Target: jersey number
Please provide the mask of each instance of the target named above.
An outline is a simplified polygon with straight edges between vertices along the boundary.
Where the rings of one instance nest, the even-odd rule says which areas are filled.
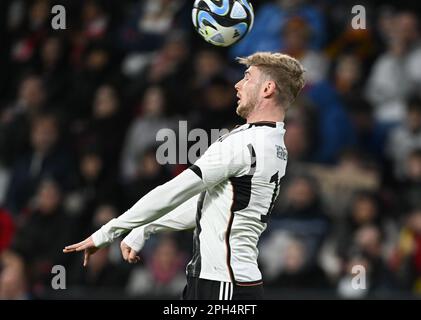
[[[261,221],[265,223],[267,223],[269,219],[271,213],[277,196],[280,182],[279,177],[279,171],[278,171],[271,177],[270,182],[271,183],[275,183],[274,191],[273,192],[270,205],[268,211],[266,215],[261,215]]]

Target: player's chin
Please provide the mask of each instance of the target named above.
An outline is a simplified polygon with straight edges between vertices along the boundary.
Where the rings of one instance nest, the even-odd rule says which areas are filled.
[[[237,108],[236,111],[237,115],[238,115],[243,118],[245,119],[247,116],[246,108],[240,104]]]
[[[241,116],[241,105],[238,105],[236,109],[236,111],[237,115]]]

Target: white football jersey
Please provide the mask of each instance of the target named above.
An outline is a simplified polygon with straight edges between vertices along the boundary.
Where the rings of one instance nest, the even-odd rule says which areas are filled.
[[[196,228],[194,232],[193,257],[187,268],[187,275],[210,280],[236,283],[238,285],[247,285],[258,284],[263,280],[257,264],[258,252],[257,246],[260,236],[265,229],[268,218],[279,192],[280,179],[284,176],[287,162],[287,152],[284,142],[285,129],[283,122],[258,122],[240,126],[213,143],[203,155],[191,168],[203,181],[207,189],[201,193],[197,204],[196,223]]]
[[[235,283],[239,285],[247,285],[258,284],[263,280],[257,264],[258,251],[257,246],[261,233],[265,230],[267,221],[279,191],[280,180],[285,174],[287,159],[287,153],[284,143],[284,124],[280,122],[258,122],[240,126],[214,142],[195,164],[168,182],[153,189],[123,214],[104,225],[92,235],[92,240],[98,248],[110,243],[121,235],[130,231],[123,241],[138,253],[141,249],[145,241],[151,234],[164,231],[184,230],[196,227],[194,233],[194,248],[193,257],[187,268],[187,275],[210,280]]]

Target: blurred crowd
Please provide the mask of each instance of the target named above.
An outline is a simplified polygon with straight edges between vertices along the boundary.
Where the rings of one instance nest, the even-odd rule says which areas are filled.
[[[256,15],[253,29],[240,43],[230,48],[216,48],[205,43],[193,30],[191,20],[192,1],[184,0],[27,0],[4,0],[0,7],[0,299],[35,299],[49,297],[105,297],[178,298],[185,283],[185,266],[191,254],[191,231],[153,236],[141,253],[141,262],[135,266],[123,263],[118,242],[94,255],[87,268],[82,268],[82,255],[63,255],[62,247],[84,238],[103,224],[124,212],[151,189],[175,176],[190,164],[160,165],[156,159],[156,133],[162,128],[178,129],[178,121],[187,120],[190,129],[231,128],[244,122],[235,114],[236,102],[234,83],[240,79],[244,70],[236,64],[235,58],[259,51],[280,51],[298,58],[306,69],[307,84],[299,98],[289,110],[286,120],[286,143],[289,155],[287,174],[282,181],[280,195],[260,244],[260,261],[268,298],[281,298],[281,292],[343,298],[392,297],[421,297],[421,35],[419,11],[412,4],[363,0],[367,16],[366,29],[351,28],[353,1],[314,0],[252,1]],[[66,266],[67,292],[51,291],[52,265]],[[53,30],[51,8],[56,3],[66,8],[66,30]],[[353,290],[351,283],[354,265],[365,266],[367,290]]]

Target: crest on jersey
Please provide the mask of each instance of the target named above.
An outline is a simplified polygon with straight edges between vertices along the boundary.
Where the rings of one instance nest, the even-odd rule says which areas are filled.
[[[275,145],[277,150],[277,157],[281,159],[286,161],[288,157],[288,154],[286,148],[278,145]]]

